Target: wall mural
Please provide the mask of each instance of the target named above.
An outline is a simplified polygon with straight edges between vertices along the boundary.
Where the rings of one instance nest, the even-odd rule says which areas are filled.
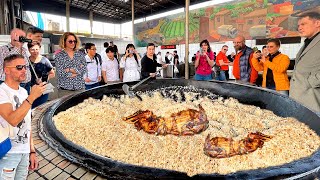
[[[302,11],[313,10],[320,12],[320,0],[241,0],[198,9],[189,12],[189,43],[199,43],[201,40],[206,39],[210,42],[226,41],[231,40],[238,35],[242,35],[247,39],[271,38],[292,37],[299,36],[297,29],[297,24],[298,20],[294,15]],[[135,25],[135,32],[134,39],[137,46],[143,47],[152,42],[157,45],[172,44],[185,44],[185,18],[184,13],[175,15],[140,23]]]

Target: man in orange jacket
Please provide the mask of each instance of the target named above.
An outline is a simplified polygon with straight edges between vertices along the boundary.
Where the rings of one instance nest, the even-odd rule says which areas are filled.
[[[240,82],[247,83],[255,84],[256,80],[258,76],[258,72],[252,67],[252,62],[251,62],[253,55],[253,49],[245,45],[245,38],[242,36],[238,36],[233,40],[235,51],[236,49],[236,53],[233,64],[233,74],[236,80],[239,80]]]

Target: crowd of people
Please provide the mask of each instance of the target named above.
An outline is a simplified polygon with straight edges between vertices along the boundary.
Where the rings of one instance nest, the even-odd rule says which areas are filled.
[[[280,39],[269,39],[266,46],[261,50],[255,50],[245,45],[245,39],[242,35],[234,38],[233,42],[236,53],[227,56],[228,46],[224,44],[217,56],[212,50],[208,41],[204,40],[200,42],[200,49],[192,58],[196,69],[194,79],[201,81],[216,79],[222,81],[228,80],[229,66],[233,66],[232,73],[238,83],[255,84],[258,77],[258,72],[262,71],[262,87],[275,90],[282,94],[287,95],[314,111],[320,115],[320,57],[318,52],[320,48],[320,14],[315,12],[302,13],[298,23],[298,30],[302,37],[306,38],[303,45],[297,55],[294,69],[291,81],[289,81],[287,71],[290,61],[289,57],[279,51],[281,44]],[[36,169],[38,165],[32,140],[31,119],[31,108],[35,108],[48,100],[48,94],[44,93],[47,88],[46,82],[56,76],[52,65],[48,59],[40,54],[43,30],[33,27],[28,29],[27,33],[19,29],[13,29],[10,34],[11,40],[9,44],[0,47],[0,72],[1,76],[0,87],[0,126],[7,128],[12,127],[10,138],[12,146],[10,151],[0,158],[0,179],[8,176],[17,179],[26,179],[29,169]],[[156,45],[149,43],[146,48],[146,54],[141,58],[133,44],[128,44],[121,58],[117,46],[111,42],[104,43],[104,48],[99,54],[94,43],[85,43],[80,49],[80,40],[73,32],[66,32],[61,36],[59,44],[61,49],[55,56],[58,96],[60,97],[96,87],[105,84],[110,84],[118,82],[129,82],[151,77],[155,79],[159,68],[166,68],[170,62],[169,56],[173,56],[173,62],[175,66],[179,65],[179,57],[176,50],[171,54],[167,52],[162,62],[161,53],[155,54]],[[33,41],[25,44],[21,37],[29,38]]]

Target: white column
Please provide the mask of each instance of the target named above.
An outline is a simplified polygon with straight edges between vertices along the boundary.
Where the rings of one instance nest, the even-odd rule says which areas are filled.
[[[185,7],[186,5],[185,10],[185,79],[189,79],[189,8],[190,0],[186,0]]]
[[[66,31],[69,32],[70,30],[70,0],[66,0]]]
[[[90,25],[90,29],[91,37],[93,37],[93,12],[94,11],[90,10],[89,15]]]
[[[132,0],[132,41],[134,45],[134,31],[135,33],[134,28],[134,17],[135,19],[134,14],[134,0]]]

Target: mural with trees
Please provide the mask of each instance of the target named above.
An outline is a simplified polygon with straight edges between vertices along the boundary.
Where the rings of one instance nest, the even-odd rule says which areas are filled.
[[[190,11],[189,16],[189,43],[198,43],[205,38],[210,42],[227,41],[232,39],[238,35],[242,35],[247,39],[271,38],[292,37],[299,36],[297,29],[298,18],[295,16],[303,11],[316,11],[320,12],[320,0],[248,0],[234,1],[226,3]],[[152,42],[158,45],[171,44],[185,44],[185,18],[184,13],[140,23],[135,25],[135,29],[134,40],[136,45],[142,47],[147,45],[147,43]]]

